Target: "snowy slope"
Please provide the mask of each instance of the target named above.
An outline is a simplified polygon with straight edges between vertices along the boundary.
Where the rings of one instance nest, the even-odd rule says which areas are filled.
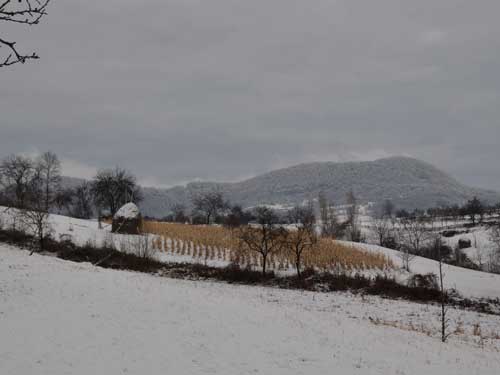
[[[491,232],[487,227],[481,226],[473,228],[468,228],[468,233],[464,233],[448,238],[443,238],[445,243],[453,249],[455,249],[458,245],[459,239],[470,240],[472,246],[469,248],[461,250],[468,256],[468,258],[483,269],[488,269],[490,263],[494,263],[495,259],[496,245],[491,240]]]
[[[443,267],[445,288],[449,289],[451,288],[455,289],[465,296],[470,297],[500,298],[500,275],[483,272],[444,264]],[[437,261],[421,257],[415,257],[409,266],[412,273],[426,274],[424,273],[439,273],[439,265]],[[382,253],[389,257],[397,265],[402,266],[402,262],[398,251],[393,250],[374,245],[364,244],[356,244],[355,246],[369,251]],[[408,277],[407,273],[401,271],[399,275],[400,280],[404,280]],[[339,241],[344,244],[353,245],[349,242]]]
[[[471,335],[474,324],[479,324],[484,335],[493,336],[500,332],[500,318],[461,311],[451,310],[452,327],[460,326],[466,333],[452,336],[448,344],[441,344],[438,338],[438,308],[431,306],[372,298],[363,298],[341,293],[325,294],[168,279],[142,274],[96,268],[88,264],[78,264],[36,254],[30,257],[26,251],[0,245],[0,373],[5,375],[58,374],[86,375],[91,374],[287,374],[429,374],[473,374],[490,375],[497,374],[500,367],[499,339],[481,340]],[[415,330],[430,330],[431,337]]]
[[[448,265],[444,265],[445,281],[445,287],[455,289],[466,297],[500,298],[500,275],[477,271]],[[79,244],[83,244],[89,239],[101,244],[105,241],[113,240],[118,249],[125,242],[126,244],[129,236],[123,235],[117,235],[109,233],[109,226],[106,226],[104,230],[98,230],[96,222],[74,219],[63,216],[53,215],[52,220],[58,234],[65,233],[72,234]],[[423,274],[432,272],[438,275],[438,264],[436,261],[420,257],[416,257],[411,264],[411,272]],[[393,260],[394,264],[398,266],[402,264],[400,257],[398,256],[399,252],[374,245],[360,244],[339,241],[345,244],[354,246],[374,252],[383,253]],[[195,262],[189,256],[185,256],[166,254],[163,253],[159,255],[163,261]],[[405,271],[396,271],[395,274],[400,281],[404,282],[409,276]],[[226,265],[216,261],[208,261],[207,265]],[[73,232],[68,231],[72,226]],[[70,220],[71,227],[67,224]]]
[[[76,219],[59,215],[51,215],[50,220],[56,239],[70,236],[73,242],[80,245],[90,242],[98,246],[102,246],[106,243],[113,243],[118,250],[127,251],[133,250],[134,242],[137,236],[114,234],[110,233],[110,225],[103,224],[103,229],[98,229],[97,221]],[[455,289],[465,297],[486,298],[500,298],[500,275],[476,271],[444,264],[445,280],[445,287]],[[417,256],[411,264],[411,273],[438,273],[438,262]],[[402,265],[401,260],[398,256],[399,252],[374,245],[362,244],[340,241],[338,242],[371,251],[385,254],[398,266]],[[158,257],[161,261],[197,263],[201,260],[186,256],[169,253],[158,253]],[[405,282],[409,274],[401,270],[397,270],[393,273],[399,281]],[[204,263],[210,266],[224,266],[228,263],[217,260],[208,260]],[[9,216],[0,206],[0,212],[4,222],[4,226],[8,225]]]

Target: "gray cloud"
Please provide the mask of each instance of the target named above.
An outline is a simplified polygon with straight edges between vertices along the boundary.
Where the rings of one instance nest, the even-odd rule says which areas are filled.
[[[64,159],[68,173],[90,175],[95,168],[119,164],[128,167],[147,184],[170,185],[195,179],[236,180],[275,168],[306,161],[364,159],[400,154],[422,158],[448,171],[465,183],[500,190],[500,175],[498,171],[500,124],[500,74],[499,1],[478,0],[474,2],[462,0],[422,1],[385,0],[374,2],[346,0],[339,1],[259,0],[248,2],[225,0],[147,0],[140,2],[128,0],[89,1],[85,2],[54,2],[44,23],[28,30],[15,26],[4,30],[24,49],[36,48],[43,60],[0,72],[0,154],[53,149]]]

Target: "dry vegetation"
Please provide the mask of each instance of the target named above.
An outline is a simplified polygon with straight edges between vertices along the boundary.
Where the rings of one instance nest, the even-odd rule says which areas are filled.
[[[238,238],[234,230],[213,226],[199,226],[182,224],[147,221],[142,225],[145,232],[158,235],[152,242],[155,249],[177,255],[190,256],[201,261],[216,260],[235,263],[243,267],[261,267],[261,260],[258,254],[249,250]],[[330,239],[321,239],[315,246],[304,254],[304,268],[313,268],[320,271],[337,271],[341,272],[371,270],[385,270],[394,268],[393,264],[386,256],[361,250],[351,246],[341,245]],[[293,254],[283,251],[277,254],[270,255],[269,268],[275,270],[287,270],[293,267]]]

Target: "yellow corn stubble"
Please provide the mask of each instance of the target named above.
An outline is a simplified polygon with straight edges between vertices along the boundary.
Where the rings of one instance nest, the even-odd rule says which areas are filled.
[[[155,249],[174,254],[189,255],[196,259],[227,261],[238,264],[243,267],[250,266],[258,268],[261,264],[261,258],[259,254],[250,250],[240,241],[232,230],[217,226],[193,225],[145,221],[143,225],[145,232],[158,235],[154,242]],[[320,271],[344,271],[383,270],[393,269],[395,264],[383,254],[366,251],[352,246],[341,244],[331,239],[320,239],[313,247],[304,252],[301,265],[305,268],[314,268]],[[291,268],[296,263],[293,252],[284,250],[279,253],[271,254],[269,260],[270,269],[283,270]]]

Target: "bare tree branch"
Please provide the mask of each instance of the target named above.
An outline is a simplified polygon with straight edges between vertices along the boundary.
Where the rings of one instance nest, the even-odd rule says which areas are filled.
[[[50,1],[51,0],[42,0],[44,1],[35,0],[36,4],[32,5],[33,0],[20,0],[14,2],[11,0],[5,0],[0,7],[0,20],[31,25],[38,24],[40,19],[47,14],[46,9]]]
[[[35,52],[30,55],[21,55],[17,50],[15,46],[15,42],[9,42],[0,38],[0,50],[4,46],[8,48],[10,51],[4,59],[0,61],[0,67],[8,66],[13,65],[17,63],[24,63],[30,59],[39,59],[39,57]]]
[[[37,25],[43,16],[47,14],[46,9],[50,1],[51,0],[19,0],[15,1],[9,0],[3,0],[0,4],[0,21],[10,22],[18,24],[30,25]],[[24,54],[18,51],[16,47],[16,42],[5,40],[7,39],[0,38],[0,52],[7,51],[1,54],[6,57],[2,57],[0,54],[0,67],[10,66],[19,63],[24,63],[28,60],[40,59],[36,53]]]
[[[250,225],[243,226],[238,229],[238,236],[241,246],[249,250],[260,254],[262,261],[262,274],[266,276],[267,258],[272,254],[280,252],[285,245],[285,241],[288,233],[285,229],[278,225],[278,218],[272,210],[266,207],[258,207],[255,209],[256,219],[256,223],[254,226]]]

